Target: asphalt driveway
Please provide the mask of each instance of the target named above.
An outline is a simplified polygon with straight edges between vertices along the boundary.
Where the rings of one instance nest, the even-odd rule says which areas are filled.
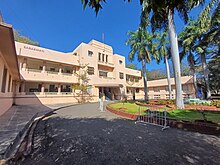
[[[179,164],[177,165],[186,164],[216,164],[220,164],[220,137],[185,131],[174,129],[168,129],[163,131],[158,127],[150,125],[136,124],[132,121],[121,118],[109,112],[100,112],[98,109],[98,103],[94,104],[90,104],[78,105],[62,109],[56,112],[56,113],[40,122],[35,131],[34,138],[34,148],[33,153],[22,161],[16,163],[21,164],[32,165],[36,164],[40,165],[55,164],[64,164],[68,165],[75,164],[127,164]]]

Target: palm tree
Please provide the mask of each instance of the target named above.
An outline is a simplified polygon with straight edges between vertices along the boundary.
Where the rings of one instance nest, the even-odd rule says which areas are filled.
[[[145,101],[148,101],[147,83],[146,66],[146,62],[149,63],[150,63],[151,59],[150,54],[151,54],[150,51],[155,48],[155,47],[152,42],[153,38],[153,35],[147,31],[142,29],[143,28],[139,28],[137,31],[133,32],[128,32],[129,38],[126,43],[126,45],[130,45],[131,50],[129,54],[129,58],[132,62],[134,60],[135,56],[136,53],[137,55],[137,59],[142,62],[142,74],[144,82],[144,85]]]
[[[194,77],[194,84],[196,91],[197,89],[196,82],[195,63],[195,59],[194,55],[198,57],[197,61],[201,62],[202,65],[205,84],[207,96],[205,97],[210,98],[211,94],[209,84],[209,73],[206,59],[208,55],[212,55],[215,50],[214,48],[210,49],[210,43],[216,42],[215,43],[215,44],[219,42],[218,39],[216,41],[216,36],[219,32],[219,28],[217,28],[216,23],[213,27],[213,22],[215,22],[217,10],[220,10],[220,1],[218,4],[216,9],[213,13],[213,17],[210,16],[211,8],[216,4],[216,0],[212,0],[205,8],[200,14],[197,20],[195,21],[190,21],[188,26],[185,27],[183,32],[180,33],[180,40],[183,50],[181,54],[180,54],[182,59],[186,55],[192,72]]]
[[[163,57],[164,59],[164,60],[166,67],[167,78],[168,86],[169,95],[169,99],[172,99],[171,83],[170,76],[170,70],[168,61],[169,55],[168,39],[167,41],[168,34],[167,31],[165,31],[161,34],[158,34],[157,36],[159,44],[158,49],[158,53],[157,57],[159,57],[159,59],[157,59],[158,64],[160,62]]]
[[[191,74],[193,75],[193,81],[195,92],[195,97],[197,97],[198,88],[197,87],[196,70],[196,62],[195,58],[196,54],[194,53],[192,49],[195,44],[195,37],[197,34],[197,26],[194,26],[194,21],[191,20],[188,26],[185,27],[183,31],[179,34],[180,42],[180,44],[182,48],[182,52],[180,54],[180,58],[181,62],[183,60],[185,56],[187,56],[187,60],[190,67]]]
[[[172,59],[173,63],[175,80],[176,92],[176,104],[177,108],[181,109],[185,108],[184,107],[182,92],[181,79],[179,54],[178,45],[177,35],[174,22],[174,12],[177,11],[184,20],[186,23],[188,20],[188,13],[192,8],[201,4],[205,1],[203,0],[187,0],[189,1],[181,0],[165,0],[161,1],[151,0],[140,0],[140,3],[144,6],[143,9],[141,20],[143,20],[144,21],[140,21],[145,24],[145,20],[148,20],[149,15],[153,15],[151,17],[152,28],[154,31],[157,27],[158,28],[168,27],[170,43]],[[98,11],[102,8],[102,3],[107,1],[105,0],[81,0],[81,1],[86,8],[87,4],[92,8],[94,8],[97,15]],[[129,2],[132,0],[126,0]]]

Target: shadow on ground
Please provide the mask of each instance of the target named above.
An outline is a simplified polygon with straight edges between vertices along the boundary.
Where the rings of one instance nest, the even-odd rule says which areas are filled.
[[[16,164],[22,164],[27,165],[34,164],[38,165],[57,164],[110,164],[218,164],[220,161],[220,138],[218,137],[183,131],[174,129],[170,129],[163,131],[159,127],[148,125],[134,124],[134,122],[129,120],[118,118],[114,119],[96,118],[62,118],[55,115],[40,122],[34,134],[34,148],[32,154],[27,157],[22,161],[16,162]]]

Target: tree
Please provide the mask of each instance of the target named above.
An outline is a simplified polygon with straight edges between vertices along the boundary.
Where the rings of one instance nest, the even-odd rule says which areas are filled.
[[[157,57],[162,57],[164,60],[166,67],[167,79],[168,85],[169,95],[169,99],[172,99],[172,92],[171,85],[170,74],[170,70],[168,61],[169,55],[169,48],[167,40],[168,36],[168,35],[167,31],[164,31],[160,36],[158,33],[158,38],[159,42],[158,53],[161,55]],[[161,58],[160,58],[156,61],[160,62],[161,60]]]
[[[146,62],[149,63],[150,61],[150,54],[149,49],[151,49],[152,45],[147,45],[148,42],[148,44],[152,43],[153,35],[146,31],[141,28],[134,32],[128,32],[129,38],[126,43],[126,45],[130,45],[131,50],[129,54],[129,58],[132,62],[134,60],[135,56],[136,53],[137,55],[137,59],[142,62],[142,74],[144,82],[144,85],[145,101],[148,101],[147,83],[146,68]]]
[[[79,96],[78,102],[80,103],[84,103],[89,100],[90,97],[87,98],[86,96],[90,94],[89,93],[88,91],[90,87],[89,82],[90,79],[89,79],[87,71],[87,66],[89,65],[84,65],[80,64],[80,67],[79,74],[76,74],[76,75],[78,78],[78,83],[73,85],[73,89],[75,90],[79,90],[78,96]]]
[[[220,57],[219,55],[215,55],[210,61],[208,64],[209,71],[209,75],[210,87],[211,91],[215,94],[220,94],[220,73],[219,75],[220,71]]]
[[[214,7],[216,0],[212,0],[199,15],[198,19],[196,21],[190,20],[189,25],[185,27],[183,32],[180,33],[180,42],[182,46],[181,59],[186,56],[192,73],[194,78],[194,86],[197,92],[196,79],[196,70],[195,65],[201,63],[203,70],[203,75],[204,79],[207,98],[211,98],[211,94],[209,84],[209,74],[207,62],[206,58],[209,56],[212,56],[215,51],[218,46],[219,48],[219,44],[216,44],[218,41],[215,34],[218,34],[218,29],[216,25],[212,26],[211,20],[216,20],[216,13],[215,11],[213,15],[212,19],[210,15],[212,7]],[[218,9],[219,4],[218,3],[216,10]]]
[[[39,43],[30,39],[29,37],[23,36],[19,33],[21,32],[18,32],[18,31],[14,29],[14,37],[15,41],[28,44],[36,46],[39,46]]]
[[[132,69],[137,70],[137,66],[134,64],[126,64],[126,68],[128,68]]]

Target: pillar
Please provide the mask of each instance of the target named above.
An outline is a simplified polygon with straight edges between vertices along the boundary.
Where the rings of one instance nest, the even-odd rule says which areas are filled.
[[[104,87],[102,87],[102,99],[105,100],[104,89]]]
[[[22,70],[26,71],[27,65],[27,59],[25,58],[23,62],[22,69]]]
[[[44,73],[46,72],[46,62],[45,61],[43,62],[42,73]]]
[[[44,91],[45,87],[44,82],[41,87],[41,94],[44,94]]]
[[[18,94],[19,92],[20,83],[18,81],[16,84],[16,88],[15,93]]]
[[[57,74],[62,74],[62,67],[63,66],[59,65],[59,73]]]
[[[114,100],[113,88],[110,88],[111,92],[112,100]]]
[[[62,85],[58,84],[58,94],[62,93],[61,92],[61,86]]]
[[[25,82],[22,82],[21,87],[21,93],[25,93]]]

